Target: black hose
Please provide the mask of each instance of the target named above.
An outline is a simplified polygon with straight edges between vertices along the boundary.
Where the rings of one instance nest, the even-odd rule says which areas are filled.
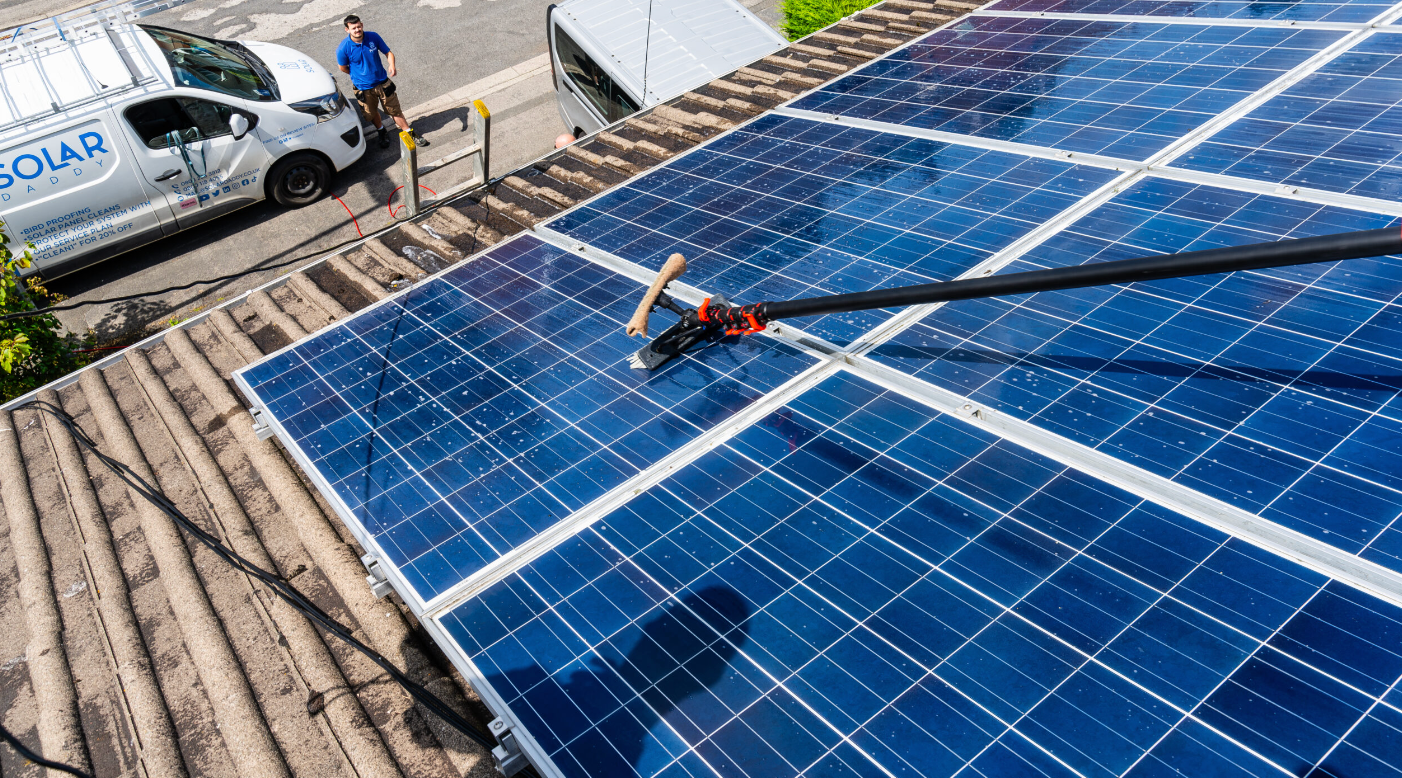
[[[0,725],[0,737],[24,758],[42,767],[66,773],[83,778],[92,778],[89,774],[69,765],[49,760],[31,750],[22,743],[11,733]]]
[[[489,751],[493,749],[495,743],[464,718],[419,684],[410,679],[387,659],[354,637],[351,630],[327,614],[301,592],[277,574],[264,570],[242,557],[184,515],[170,499],[123,463],[101,452],[91,438],[63,408],[36,399],[14,409],[32,409],[49,414],[60,422],[82,447],[89,451],[131,488],[162,511],[181,527],[235,568],[263,582],[280,598],[331,634],[339,638],[368,657],[395,680],[418,702],[449,725]]]
[[[776,302],[764,302],[754,306],[761,322],[783,319],[943,302],[1147,281],[1353,259],[1402,253],[1402,231],[1395,227],[1157,256],[994,276]]]

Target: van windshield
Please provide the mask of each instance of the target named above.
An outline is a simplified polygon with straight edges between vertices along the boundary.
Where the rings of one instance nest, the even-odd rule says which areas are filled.
[[[165,28],[142,26],[143,30],[151,36],[163,53],[172,70],[175,81],[178,85],[214,91],[223,94],[258,101],[276,100],[274,88],[259,70],[229,47],[217,41]]]

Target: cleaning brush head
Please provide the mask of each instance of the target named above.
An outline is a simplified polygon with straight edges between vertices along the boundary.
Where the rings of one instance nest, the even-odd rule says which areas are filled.
[[[648,337],[648,323],[650,314],[667,284],[683,275],[687,268],[685,258],[679,253],[674,253],[665,262],[653,283],[644,296],[632,318],[627,325],[626,330],[628,336],[638,335],[644,338]]]

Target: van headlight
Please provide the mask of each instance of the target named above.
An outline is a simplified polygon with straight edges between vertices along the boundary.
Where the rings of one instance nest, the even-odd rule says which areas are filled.
[[[327,95],[313,99],[291,103],[290,107],[294,110],[315,116],[318,123],[327,121],[336,117],[346,108],[347,102],[343,95],[338,90]]]

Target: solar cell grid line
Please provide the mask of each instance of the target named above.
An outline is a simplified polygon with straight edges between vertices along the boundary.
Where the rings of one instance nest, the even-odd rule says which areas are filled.
[[[628,368],[630,345],[621,328],[644,285],[524,235],[236,373],[236,380],[254,404],[265,409],[286,445],[363,542],[403,577],[406,598],[426,603],[652,463],[738,412],[817,360],[773,339],[702,353],[659,382]]]
[[[954,278],[1008,246],[1118,176],[1115,171],[771,114],[764,116],[547,223],[543,229],[654,271],[672,251],[688,258],[687,283],[736,300],[780,299],[831,292],[854,291]],[[869,312],[802,320],[803,330],[841,345],[889,317],[891,312]]]
[[[1182,21],[1189,17],[1196,19],[1229,19],[1263,23],[1272,21],[1327,22],[1354,24],[1368,23],[1391,8],[1394,3],[1378,1],[1261,3],[1247,0],[1000,0],[983,8],[980,12],[1002,12],[1032,15],[1061,13],[1119,15],[1143,17],[1170,17]]]
[[[1402,191],[1402,94],[1402,36],[1374,33],[1297,83],[1207,139],[1171,163],[1174,167],[1341,193],[1395,202]]]
[[[843,371],[482,595],[434,619],[512,707],[564,775],[867,775],[873,762],[889,774],[951,775],[963,768],[1000,776],[1015,761],[1031,761],[1050,775],[1121,775],[1138,764],[1192,774],[1269,773],[1323,760],[1402,676],[1402,610],[1043,458]]]
[[[1402,453],[1402,351],[1397,348],[1402,274],[1394,257],[1354,264],[1343,263],[945,305],[868,353],[876,361],[957,393],[1392,570],[1402,570],[1402,542],[1396,523],[1402,504],[1397,459]],[[1148,178],[1009,265],[1004,272],[1340,231],[1352,224],[1384,225],[1402,223],[1388,217]]]
[[[936,32],[788,104],[792,108],[1060,149],[1144,161],[1346,36],[1342,31],[1031,19],[972,15],[955,26]]]
[[[1334,774],[1379,775],[1397,776],[1401,773],[1396,768],[1399,746],[1402,742],[1402,716],[1395,707],[1379,704],[1369,714],[1366,718],[1360,721],[1344,740],[1339,742],[1329,756],[1330,761],[1337,765]]]

